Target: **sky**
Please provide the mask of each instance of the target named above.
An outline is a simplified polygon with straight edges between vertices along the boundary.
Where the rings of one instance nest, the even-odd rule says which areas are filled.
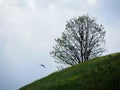
[[[0,0],[0,63],[0,90],[18,90],[19,88],[36,80],[46,76],[53,72],[57,71],[57,65],[52,57],[50,57],[49,52],[54,49],[51,48],[55,45],[55,43],[54,39],[61,36],[61,34],[65,29],[65,25],[67,20],[68,22],[71,18],[79,16],[88,14],[92,17],[96,17],[97,23],[102,24],[103,24],[106,31],[106,38],[105,36],[106,43],[106,47],[104,47],[108,50],[104,53],[104,55],[112,53],[120,52],[120,41],[119,37],[120,33],[120,18],[119,20],[120,12],[120,0]],[[45,64],[46,68],[41,67],[40,64]]]

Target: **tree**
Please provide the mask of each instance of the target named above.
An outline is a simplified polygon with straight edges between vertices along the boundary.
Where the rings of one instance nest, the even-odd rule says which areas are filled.
[[[73,65],[81,63],[90,59],[93,58],[100,56],[105,51],[104,47],[105,43],[105,39],[104,38],[106,33],[102,25],[97,24],[95,18],[90,18],[89,15],[83,15],[85,16],[80,16],[76,18],[73,18],[69,21],[67,21],[66,27],[64,32],[63,32],[61,37],[56,39],[55,40],[57,44],[53,47],[54,50],[49,53],[56,59],[56,62],[71,65]]]

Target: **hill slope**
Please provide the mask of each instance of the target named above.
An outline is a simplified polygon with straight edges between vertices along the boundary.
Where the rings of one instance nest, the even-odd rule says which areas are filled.
[[[115,53],[117,54],[113,54],[105,56],[91,60],[88,61],[84,63],[82,63],[66,69],[53,73],[50,75],[46,77],[36,81],[30,84],[19,89],[20,90],[120,90],[120,53]]]

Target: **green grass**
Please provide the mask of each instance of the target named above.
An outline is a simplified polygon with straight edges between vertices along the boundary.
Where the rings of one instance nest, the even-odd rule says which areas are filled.
[[[113,54],[105,56],[99,58],[93,59],[77,65],[65,69],[57,72],[55,72],[46,77],[36,81],[30,84],[19,89],[20,90],[120,90],[120,53],[115,53],[117,54]]]

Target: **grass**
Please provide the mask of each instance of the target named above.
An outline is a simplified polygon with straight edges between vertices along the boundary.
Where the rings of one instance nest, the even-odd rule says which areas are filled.
[[[117,54],[113,54],[105,56],[99,58],[93,59],[77,65],[65,69],[57,72],[55,72],[46,77],[36,81],[30,84],[19,89],[20,90],[120,90],[120,53],[115,53]]]

